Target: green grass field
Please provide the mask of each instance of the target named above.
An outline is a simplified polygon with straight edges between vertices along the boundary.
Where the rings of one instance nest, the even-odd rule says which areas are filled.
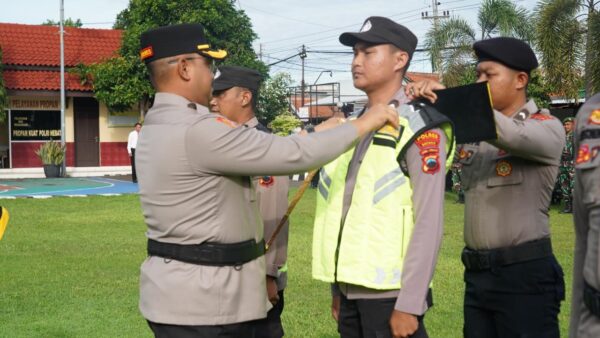
[[[117,197],[57,198],[43,200],[23,199],[0,201],[11,212],[11,220],[0,246],[0,337],[151,337],[150,331],[137,309],[139,267],[145,256],[145,230],[138,198],[135,194]],[[292,216],[289,251],[289,283],[286,292],[286,307],[283,317],[287,337],[337,337],[335,324],[330,315],[330,293],[328,285],[312,280],[310,276],[310,253],[315,190],[309,191]],[[453,338],[462,336],[462,316],[463,270],[459,257],[462,246],[462,205],[453,203],[454,197],[448,194],[446,204],[445,236],[434,281],[434,307],[426,315],[426,323],[431,337]],[[574,238],[571,215],[560,215],[554,208],[551,212],[551,224],[555,252],[564,269],[568,290],[571,284],[572,256]],[[570,293],[569,289],[561,313],[561,333],[566,338]]]

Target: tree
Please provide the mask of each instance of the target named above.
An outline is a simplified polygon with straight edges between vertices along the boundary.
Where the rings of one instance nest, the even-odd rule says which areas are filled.
[[[286,112],[275,117],[268,125],[276,135],[282,136],[286,136],[292,133],[294,129],[299,127],[303,124],[297,117],[288,112]]]
[[[72,18],[66,18],[68,19],[64,20],[63,25],[66,27],[75,27],[80,28],[84,25],[83,24],[80,19],[73,20]],[[41,25],[54,26],[59,26],[61,22],[48,19]]]
[[[6,111],[8,107],[8,95],[4,84],[3,75],[2,51],[0,47],[0,122],[2,122],[6,121]]]
[[[474,75],[474,66],[475,61],[472,46],[477,39],[484,39],[496,36],[512,36],[531,42],[534,35],[532,20],[526,9],[517,6],[509,0],[484,0],[478,14],[478,21],[479,35],[467,21],[458,17],[451,18],[427,31],[425,45],[429,52],[434,70],[441,72],[444,85],[453,86],[472,82]]]
[[[261,123],[268,125],[276,116],[288,113],[290,112],[290,101],[289,103],[290,92],[289,88],[292,83],[292,80],[290,75],[286,73],[278,73],[271,78],[264,81],[259,92],[258,107],[257,117]]]
[[[600,91],[600,56],[598,52],[600,48],[600,23],[599,2],[595,0],[542,0],[536,10],[538,15],[536,26],[536,39],[538,48],[541,54],[541,61],[548,83],[554,88],[555,92],[575,101],[579,98],[579,89],[585,84],[586,97],[591,97],[595,92]]]
[[[154,94],[148,80],[146,68],[139,58],[139,38],[141,33],[151,28],[180,23],[202,23],[205,28],[206,35],[211,45],[228,50],[229,56],[223,63],[244,66],[256,69],[263,74],[267,75],[267,67],[257,59],[256,55],[252,48],[252,43],[257,37],[252,28],[249,17],[241,10],[236,9],[234,0],[131,0],[127,9],[118,14],[114,28],[124,30],[122,43],[119,56],[88,68],[89,76],[84,75],[83,80],[92,77],[95,95],[98,99],[106,104],[111,111],[119,111],[126,110]]]

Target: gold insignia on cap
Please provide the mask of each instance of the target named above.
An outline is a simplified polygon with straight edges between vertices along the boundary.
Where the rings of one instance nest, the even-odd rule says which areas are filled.
[[[224,50],[210,50],[210,45],[208,44],[200,44],[202,45],[197,45],[197,49],[203,54],[211,58],[216,59],[224,59],[227,55],[228,53]]]

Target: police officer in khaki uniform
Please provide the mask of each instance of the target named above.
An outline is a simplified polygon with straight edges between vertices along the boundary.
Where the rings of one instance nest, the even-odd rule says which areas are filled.
[[[243,67],[233,66],[221,66],[218,70],[213,81],[213,97],[209,104],[212,112],[219,113],[239,125],[270,133],[268,129],[261,124],[255,116],[255,112],[261,79],[261,75],[255,70]],[[267,314],[267,318],[257,322],[256,337],[277,338],[284,336],[284,332],[281,321],[281,315],[284,305],[284,291],[287,281],[287,271],[286,267],[288,230],[289,224],[286,222],[276,239],[265,254],[267,295],[273,307]],[[264,226],[264,232],[265,238],[270,238],[278,224],[287,211],[289,180],[288,176],[262,176],[252,179],[257,193],[257,200]]]
[[[576,241],[573,271],[573,285],[570,328],[570,338],[591,338],[600,337],[600,92],[586,101],[577,114],[574,133],[576,154],[575,167],[576,171],[573,198]]]
[[[157,337],[254,337],[255,320],[265,317],[270,305],[266,296],[263,228],[256,201],[256,195],[250,176],[281,175],[308,170],[322,165],[348,149],[358,137],[389,122],[397,125],[395,111],[381,104],[362,118],[329,130],[304,136],[279,137],[242,126],[220,115],[208,112],[213,77],[212,60],[225,58],[226,52],[211,49],[201,24],[181,24],[151,29],[141,35],[141,57],[148,68],[151,81],[156,91],[153,107],[148,112],[137,145],[136,160],[141,202],[147,230],[149,256],[141,265],[140,288],[140,310]]]
[[[524,41],[504,37],[478,41],[473,47],[478,58],[477,71],[478,81],[489,81],[498,139],[474,144],[465,144],[457,148],[462,169],[462,182],[465,195],[464,235],[466,246],[462,254],[465,270],[464,337],[559,337],[558,315],[564,295],[563,271],[552,253],[547,212],[562,150],[565,144],[565,133],[560,121],[550,115],[547,110],[538,108],[532,99],[527,102],[527,86],[531,72],[538,64],[535,54]],[[444,88],[436,82],[422,82],[411,85],[406,89],[416,95],[436,99],[432,89]]]

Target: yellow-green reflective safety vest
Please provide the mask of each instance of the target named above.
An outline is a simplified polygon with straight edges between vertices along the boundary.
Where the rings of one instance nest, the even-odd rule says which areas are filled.
[[[355,150],[351,149],[322,168],[318,187],[312,251],[313,257],[312,272],[313,278],[327,282],[342,282],[380,290],[399,289],[401,285],[401,277],[404,257],[413,231],[414,224],[411,186],[406,168],[400,168],[398,159],[404,155],[410,144],[424,131],[434,128],[442,128],[447,138],[446,150],[447,154],[446,171],[450,166],[453,158],[454,140],[452,125],[448,118],[428,106],[409,105],[399,106],[400,135],[398,140],[388,135],[376,133],[367,150],[358,172],[350,206],[344,220],[342,213],[347,170]]]

